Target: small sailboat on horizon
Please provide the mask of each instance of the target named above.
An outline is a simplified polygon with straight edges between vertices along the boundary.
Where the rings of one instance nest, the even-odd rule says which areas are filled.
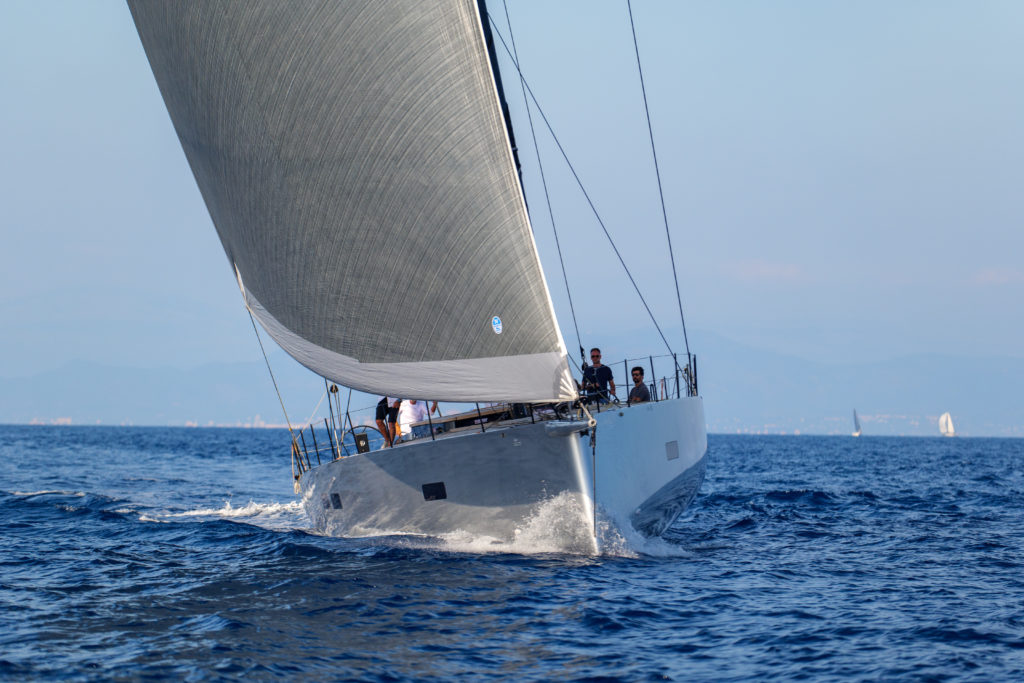
[[[942,414],[939,419],[939,429],[942,436],[951,437],[955,436],[955,428],[950,413],[947,411]]]
[[[853,413],[854,430],[852,434],[853,437],[857,437],[861,436],[862,432],[861,425],[856,411],[854,408]]]

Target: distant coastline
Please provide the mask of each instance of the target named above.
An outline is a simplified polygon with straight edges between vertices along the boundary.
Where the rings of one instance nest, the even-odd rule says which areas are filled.
[[[950,410],[959,436],[1024,437],[1024,405],[1019,400],[1019,387],[1024,385],[1024,359],[1011,357],[952,357],[921,354],[884,361],[824,363],[753,348],[719,335],[697,332],[690,339],[699,350],[701,388],[709,434],[848,435],[852,429],[851,410],[857,408],[865,436],[938,436],[938,415]],[[262,359],[247,362],[209,363],[192,368],[129,368],[86,362],[69,363],[53,371],[27,376],[0,378],[0,424],[134,425],[245,428],[286,428],[285,420]],[[276,378],[293,424],[308,419],[324,389],[324,381],[278,351],[270,355]],[[355,422],[363,422],[355,411],[375,404],[377,398],[355,392],[351,400]],[[630,333],[608,338],[611,358],[628,347]]]
[[[45,422],[37,421],[25,423],[0,422],[0,428],[11,427],[26,427],[84,429],[96,428],[105,429],[171,429],[192,430],[196,429],[237,430],[277,430],[286,431],[289,427],[284,424],[212,424],[196,425],[168,424],[164,425],[154,424],[76,424],[65,422]],[[752,431],[734,432],[708,431],[709,437],[768,437],[850,439],[848,433],[784,432],[756,432]],[[862,436],[861,439],[898,439],[902,438],[927,439],[931,438],[940,439],[945,438],[937,434],[881,434]],[[981,435],[975,436],[958,433],[956,438],[969,439],[1011,439],[1024,438],[1024,434],[998,435]]]

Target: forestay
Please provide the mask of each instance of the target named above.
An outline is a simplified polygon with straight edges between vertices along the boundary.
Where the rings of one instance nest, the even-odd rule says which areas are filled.
[[[301,2],[128,0],[135,22],[172,121],[252,314],[286,351],[312,370],[336,382],[368,392],[454,401],[567,399],[576,395],[564,347],[536,252],[498,98],[476,0],[378,0]]]

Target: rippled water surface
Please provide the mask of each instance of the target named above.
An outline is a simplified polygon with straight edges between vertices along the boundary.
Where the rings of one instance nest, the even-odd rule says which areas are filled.
[[[286,434],[264,430],[0,427],[0,676],[9,679],[355,679],[368,680],[435,679],[700,680],[799,679],[1020,680],[1024,677],[1024,440],[711,436],[708,477],[695,503],[663,543],[651,544],[646,555],[596,557],[485,552],[471,543],[457,545],[411,539],[347,540],[313,536],[291,490]]]

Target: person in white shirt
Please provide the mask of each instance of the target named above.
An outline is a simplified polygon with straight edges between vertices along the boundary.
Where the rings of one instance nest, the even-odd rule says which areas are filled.
[[[415,438],[421,438],[430,434],[430,430],[429,425],[420,425],[415,427],[411,426],[413,422],[418,422],[427,419],[427,407],[424,401],[413,399],[408,399],[401,402],[398,416],[401,433],[403,440],[409,440]]]

